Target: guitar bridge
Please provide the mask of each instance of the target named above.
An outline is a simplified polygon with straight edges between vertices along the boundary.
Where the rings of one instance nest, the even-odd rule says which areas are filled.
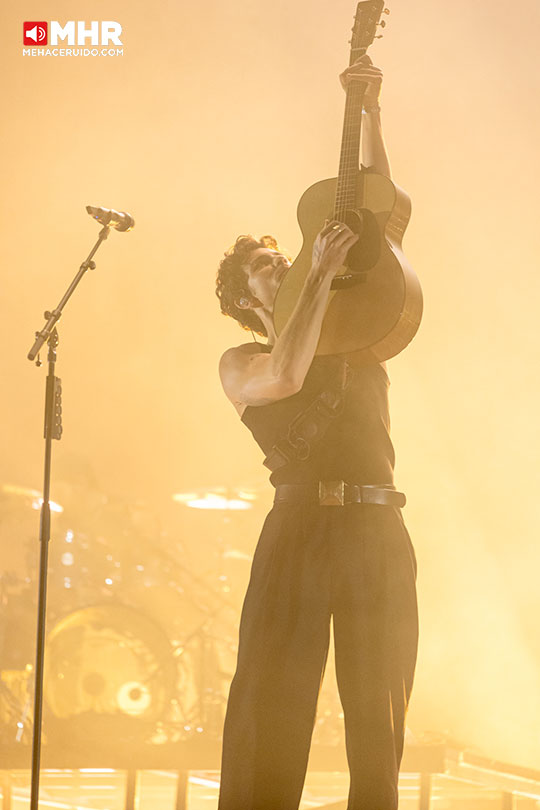
[[[335,276],[331,284],[331,290],[343,289],[347,289],[362,283],[366,283],[368,274],[365,270],[364,272],[355,273],[351,273]]]

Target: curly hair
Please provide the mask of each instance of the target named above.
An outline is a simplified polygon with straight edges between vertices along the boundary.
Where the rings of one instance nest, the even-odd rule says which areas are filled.
[[[250,295],[246,274],[242,267],[247,261],[247,257],[252,251],[262,247],[278,250],[278,244],[275,238],[270,235],[261,236],[258,240],[250,234],[237,237],[235,244],[226,251],[218,269],[216,281],[216,295],[220,299],[221,313],[237,320],[243,328],[267,337],[267,331],[257,314],[251,309],[241,309],[235,304],[239,297]]]

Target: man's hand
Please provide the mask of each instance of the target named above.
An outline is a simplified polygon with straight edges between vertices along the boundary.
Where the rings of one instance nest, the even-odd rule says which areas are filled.
[[[364,108],[374,107],[378,106],[380,97],[383,75],[381,70],[374,65],[370,57],[366,54],[358,59],[354,64],[342,72],[339,77],[342,87],[346,90],[350,82],[365,82],[367,86],[363,101]]]
[[[316,238],[313,247],[313,259],[312,266],[315,271],[320,273],[324,276],[329,276],[333,278],[344,263],[348,252],[360,237],[345,224],[337,221],[327,222]]]

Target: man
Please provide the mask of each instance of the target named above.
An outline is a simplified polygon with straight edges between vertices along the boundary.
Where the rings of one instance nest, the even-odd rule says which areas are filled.
[[[397,782],[417,650],[416,559],[399,508],[406,500],[393,486],[394,453],[389,436],[386,369],[380,364],[353,369],[351,380],[342,356],[315,356],[331,282],[358,238],[344,223],[328,222],[315,239],[311,268],[294,311],[278,337],[271,318],[276,291],[291,263],[272,237],[240,237],[219,266],[217,290],[223,312],[236,318],[241,325],[268,337],[268,344],[253,342],[227,350],[220,361],[220,373],[224,391],[266,454],[277,496],[259,538],[241,619],[238,664],[230,693],[225,724],[219,810],[297,810],[301,797],[319,690],[328,651],[330,620],[334,627],[337,682],[344,711],[347,753],[351,777],[348,810],[396,810],[398,803]],[[363,162],[383,174],[390,175],[378,112],[382,73],[366,55],[339,76],[345,88],[350,80],[368,83],[364,102]],[[335,481],[346,481],[344,504],[333,508]],[[326,403],[314,416],[313,401]],[[304,438],[287,443],[293,434]],[[298,434],[291,433],[293,419]]]

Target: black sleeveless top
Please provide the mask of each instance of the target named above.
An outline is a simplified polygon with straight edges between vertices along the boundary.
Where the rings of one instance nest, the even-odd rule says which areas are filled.
[[[273,472],[269,478],[273,485],[284,483],[303,483],[312,481],[341,479],[363,484],[392,484],[395,456],[389,433],[390,425],[388,405],[389,378],[381,365],[375,364],[355,370],[355,375],[345,394],[343,411],[330,425],[321,441],[313,447],[309,458],[302,462],[293,461]],[[343,360],[336,355],[314,356],[301,390],[294,395],[263,406],[247,406],[240,419],[246,425],[265,454],[286,434],[289,423],[314,400],[320,392],[337,383]],[[272,351],[270,346],[260,344],[262,351]]]

